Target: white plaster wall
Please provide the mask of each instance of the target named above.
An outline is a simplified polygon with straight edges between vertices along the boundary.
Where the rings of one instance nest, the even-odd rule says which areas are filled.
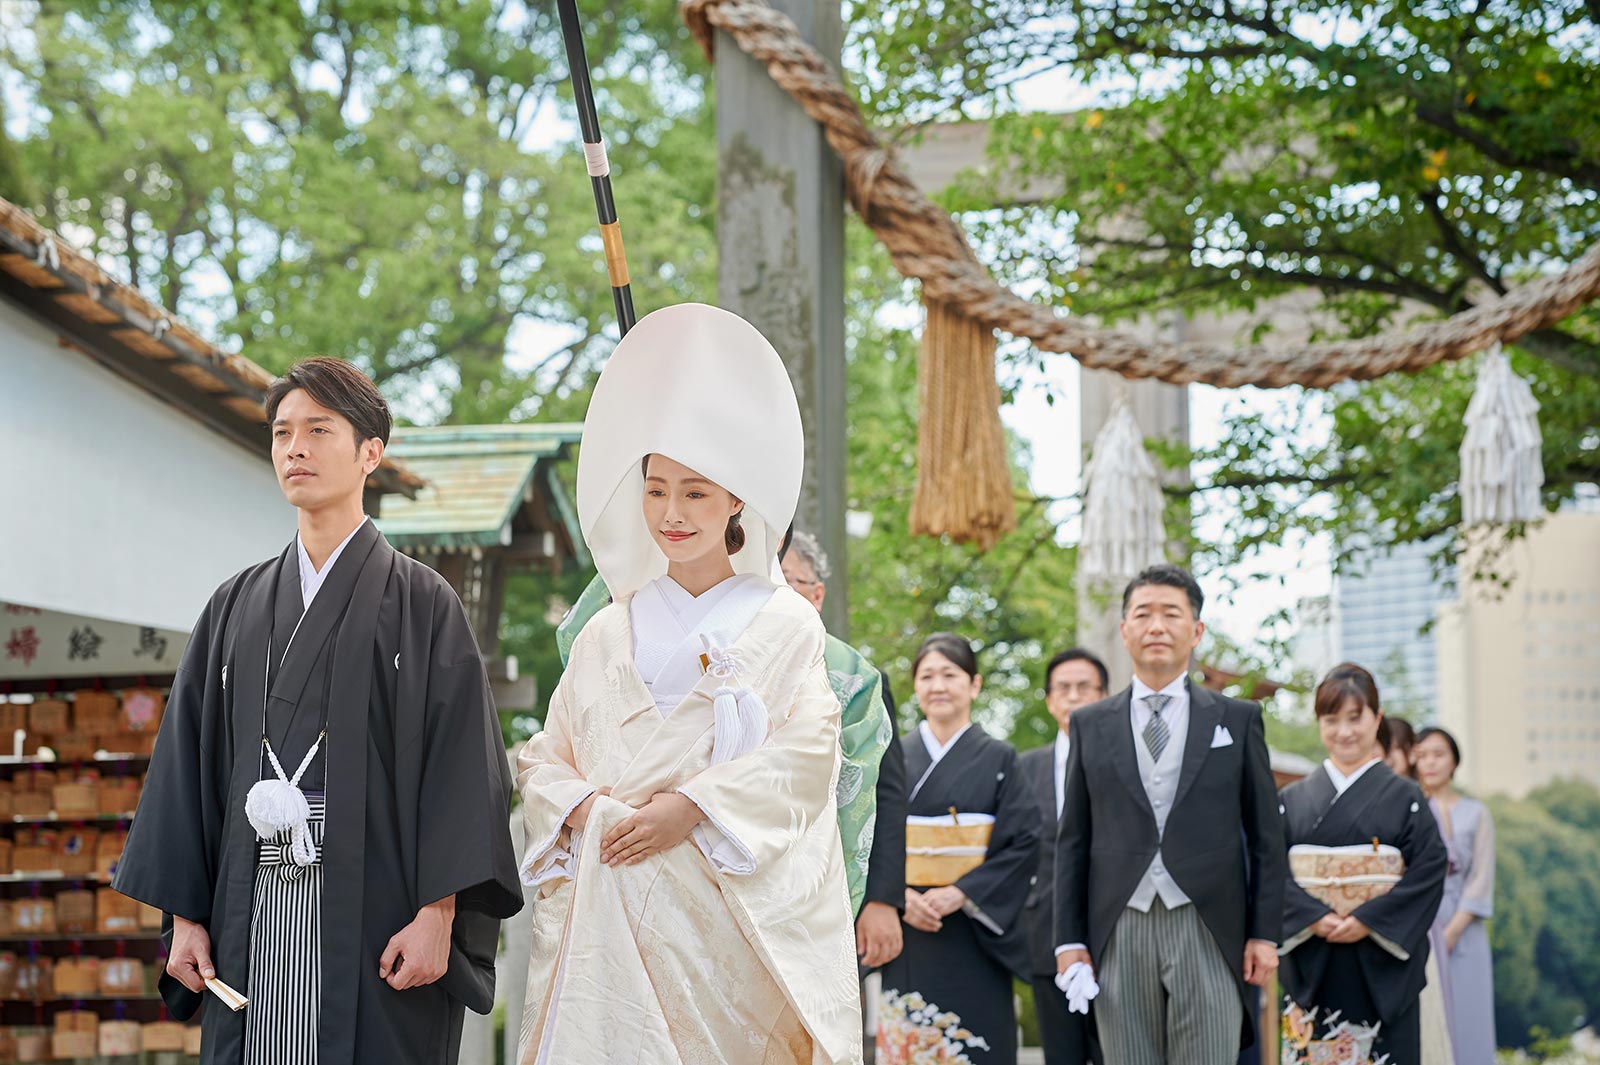
[[[0,301],[0,599],[88,617],[188,631],[216,585],[246,566],[279,553],[295,533],[295,515],[278,489],[265,449],[252,453],[78,351],[60,346],[54,329],[11,304]]]

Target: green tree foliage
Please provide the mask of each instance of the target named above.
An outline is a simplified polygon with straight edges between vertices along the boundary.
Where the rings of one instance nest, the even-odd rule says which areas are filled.
[[[593,577],[593,569],[571,569],[554,573],[543,569],[519,573],[508,578],[501,632],[501,652],[517,657],[519,673],[534,676],[538,681],[538,705],[531,707],[502,708],[502,723],[509,747],[519,744],[535,731],[545,714],[549,697],[561,675],[562,667],[555,639],[555,627]]]
[[[615,334],[609,288],[600,256],[588,183],[572,139],[548,146],[533,139],[541,116],[572,116],[565,61],[553,8],[519,2],[144,2],[109,5],[82,0],[33,7],[0,50],[27,105],[22,135],[0,142],[1,189],[220,341],[277,370],[307,353],[337,353],[368,368],[403,411],[425,422],[582,417],[594,372]],[[1024,498],[1022,528],[989,556],[953,544],[910,540],[905,530],[915,459],[916,388],[912,300],[865,229],[850,234],[850,505],[875,517],[870,538],[852,545],[853,632],[890,671],[903,703],[909,701],[908,659],[921,637],[938,628],[958,630],[982,646],[991,684],[984,711],[1002,734],[1038,709],[1036,665],[1073,631],[1072,568],[1042,501]],[[586,5],[586,35],[640,310],[689,299],[714,300],[714,143],[704,65],[668,0],[636,5]],[[508,586],[504,647],[548,694],[559,674],[550,633],[587,574],[519,575]],[[518,329],[561,327],[553,349],[516,359]],[[1029,743],[1049,736],[1041,718],[1022,733]],[[1016,450],[1019,492],[1029,456]],[[508,722],[513,737],[533,724]]]
[[[886,121],[995,116],[990,168],[950,196],[953,207],[986,212],[975,225],[998,270],[1059,304],[1112,321],[1169,313],[1259,312],[1268,299],[1309,293],[1321,299],[1311,335],[1359,335],[1464,310],[1530,276],[1561,268],[1600,234],[1600,61],[1595,6],[1572,0],[1455,4],[1402,2],[1077,0],[1048,7],[1008,0],[945,2],[929,17],[921,0],[879,0],[867,9],[863,94]],[[1229,563],[1292,532],[1334,529],[1342,546],[1441,537],[1441,561],[1457,551],[1456,453],[1474,369],[1468,362],[1290,401],[1286,415],[1236,417],[1222,446],[1202,458],[1201,504],[1241,515],[1222,542],[1198,545],[1202,562]],[[1591,308],[1525,339],[1515,360],[1542,402],[1547,507],[1600,477],[1600,314]],[[1066,74],[1097,89],[1095,105],[1058,115],[1024,111],[1012,87],[1030,78]],[[994,210],[994,170],[1004,167],[1060,190],[1040,204]],[[1332,414],[1332,440],[1308,443],[1311,413]]]
[[[64,1],[12,7],[0,54],[26,104],[23,135],[0,148],[1,189],[165,304],[274,370],[313,352],[359,361],[410,411],[430,421],[493,421],[531,414],[583,385],[614,315],[575,135],[548,146],[534,140],[541,118],[572,115],[566,65],[553,6],[504,0],[214,0],[209,3]],[[618,184],[638,299],[648,307],[704,291],[712,271],[712,168],[680,162],[702,152],[711,118],[701,87],[705,71],[669,0],[589,6],[588,34],[613,163],[628,179]],[[554,347],[508,359],[520,329],[556,325]]]
[[[946,541],[906,535],[916,463],[916,338],[904,323],[917,320],[908,292],[889,267],[886,255],[863,225],[850,223],[847,325],[848,484],[850,509],[872,515],[871,534],[850,544],[849,573],[851,638],[889,676],[905,728],[915,719],[910,680],[911,659],[923,639],[936,631],[952,631],[975,643],[986,687],[974,715],[993,732],[1027,748],[1051,739],[1055,726],[1043,709],[1041,668],[1052,654],[1070,645],[1076,628],[1075,554],[1059,544],[1058,517],[1026,488],[1025,474],[1032,457],[1013,439],[1012,460],[1018,498],[1018,528],[987,553]]]
[[[1495,916],[1489,927],[1494,960],[1497,1035],[1503,1045],[1527,1045],[1542,1029],[1559,1036],[1600,1015],[1600,956],[1594,948],[1600,941],[1600,837],[1593,828],[1600,820],[1600,790],[1578,781],[1563,781],[1540,789],[1523,800],[1496,799],[1489,802],[1497,831],[1497,855]]]
[[[1529,800],[1549,811],[1556,819],[1600,840],[1600,790],[1589,784],[1568,777],[1545,785],[1530,793]]]

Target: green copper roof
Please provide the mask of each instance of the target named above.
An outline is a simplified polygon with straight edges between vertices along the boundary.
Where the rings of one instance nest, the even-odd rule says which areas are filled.
[[[395,547],[483,548],[510,545],[514,519],[521,508],[532,503],[546,511],[549,526],[564,529],[581,562],[587,559],[574,510],[554,472],[554,466],[581,437],[581,423],[396,428],[387,451],[428,482],[413,499],[385,497],[377,525]]]

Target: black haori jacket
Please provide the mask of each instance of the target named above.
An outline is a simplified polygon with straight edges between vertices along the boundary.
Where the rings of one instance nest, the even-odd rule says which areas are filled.
[[[523,905],[509,832],[510,772],[485,673],[459,600],[436,571],[395,552],[369,521],[349,541],[301,618],[297,546],[236,576],[217,589],[194,630],[174,683],[146,785],[112,886],[165,912],[164,935],[170,948],[173,913],[205,925],[219,979],[248,995],[250,927],[259,840],[244,814],[246,794],[263,773],[263,727],[280,743],[281,728],[326,719],[324,878],[321,908],[321,956],[305,962],[322,967],[319,1060],[325,1065],[377,1062],[453,1063],[458,1053],[463,1006],[487,1014],[494,1003],[494,963],[500,923]],[[396,992],[378,976],[379,958],[391,937],[412,921],[421,907],[453,894],[458,898],[447,974],[433,985]],[[245,1015],[209,1004],[205,1017],[201,1062],[233,1065],[242,1059]],[[175,1017],[187,1019],[202,999],[163,973],[159,989]],[[290,743],[281,756],[291,774],[310,742]],[[269,660],[288,647],[267,688]],[[292,640],[277,630],[299,627]]]

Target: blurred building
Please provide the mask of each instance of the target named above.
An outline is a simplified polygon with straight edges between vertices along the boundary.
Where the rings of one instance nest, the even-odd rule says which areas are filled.
[[[1510,583],[1467,580],[1481,553],[1463,553],[1460,597],[1439,607],[1437,631],[1437,683],[1440,723],[1454,734],[1464,750],[1459,782],[1480,794],[1504,793],[1517,797],[1550,780],[1571,776],[1600,784],[1600,513],[1563,512],[1553,515],[1494,561],[1494,572]]]
[[[1439,604],[1455,595],[1451,582],[1434,573],[1428,543],[1409,543],[1361,553],[1347,570],[1335,578],[1334,597],[1339,657],[1367,668],[1376,678],[1385,708],[1412,719],[1414,724],[1431,719],[1438,711],[1437,672],[1435,642],[1428,630]]]

